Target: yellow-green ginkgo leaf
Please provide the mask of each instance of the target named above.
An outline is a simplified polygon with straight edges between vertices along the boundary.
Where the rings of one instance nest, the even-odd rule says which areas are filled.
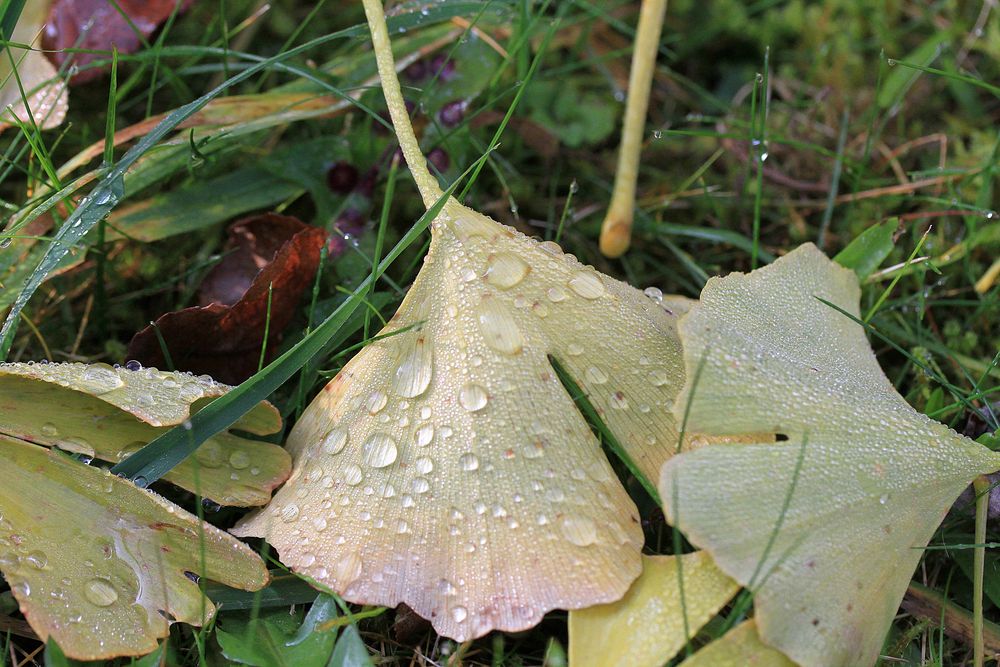
[[[680,325],[688,380],[674,407],[679,415],[689,406],[688,429],[714,435],[749,432],[784,434],[788,440],[772,444],[709,446],[674,457],[664,467],[660,482],[667,521],[675,521],[693,543],[711,553],[720,569],[755,591],[756,620],[762,639],[802,665],[872,665],[924,547],[951,504],[974,477],[1000,468],[1000,456],[910,408],[882,372],[861,325],[828,304],[858,317],[859,285],[854,273],[833,263],[812,245],[807,245],[755,272],[712,279]]]
[[[766,645],[760,640],[755,623],[752,619],[744,622],[681,663],[679,667],[794,667],[795,663],[791,662],[784,654]]]
[[[3,472],[0,499],[0,568],[31,627],[43,640],[52,637],[69,657],[90,660],[152,652],[173,621],[199,625],[212,616],[214,606],[203,596],[196,581],[199,576],[245,590],[257,590],[265,585],[269,577],[261,559],[247,546],[161,498],[103,470],[74,461],[62,453],[0,435],[0,468]]]
[[[449,199],[433,222],[430,249],[420,273],[387,328],[340,372],[301,416],[287,442],[294,459],[293,474],[268,507],[238,526],[236,534],[265,536],[288,565],[357,602],[393,606],[405,602],[444,635],[464,641],[496,629],[515,631],[534,626],[548,609],[579,608],[620,599],[640,571],[643,534],[634,505],[618,481],[588,425],[556,375],[548,357],[554,357],[571,373],[638,469],[653,478],[677,445],[677,430],[670,406],[684,378],[675,321],[686,300],[669,300],[670,313],[658,301],[583,264],[551,242],[539,243]],[[419,151],[396,81],[380,4],[366,1],[386,97],[407,161],[429,208],[442,194]]]
[[[42,0],[34,0],[26,4],[11,37],[11,42],[32,45],[31,50],[11,44],[4,47],[3,57],[0,61],[0,132],[17,122],[26,123],[33,121],[40,129],[49,129],[57,126],[63,122],[68,108],[68,89],[55,68],[38,48],[41,38],[42,27],[49,9],[49,2]],[[16,76],[11,62],[16,68]]]
[[[111,462],[122,460],[174,425],[180,424],[212,400],[231,389],[204,376],[159,371],[151,368],[132,370],[101,364],[59,363],[0,363],[0,433],[45,446],[52,446]],[[279,446],[223,432],[206,441],[192,456],[166,475],[165,479],[221,504],[243,506],[266,504],[272,490],[287,478],[291,467],[290,455]],[[281,417],[273,406],[262,401],[232,428],[256,434],[270,434],[281,429]]]
[[[679,652],[696,632],[718,612],[739,589],[739,585],[719,570],[707,553],[700,551],[680,556],[644,556],[642,573],[623,598],[613,603],[571,611],[569,615],[569,660],[572,667],[601,667],[607,665],[628,665],[632,667],[659,667]],[[683,601],[679,582],[683,577]]]

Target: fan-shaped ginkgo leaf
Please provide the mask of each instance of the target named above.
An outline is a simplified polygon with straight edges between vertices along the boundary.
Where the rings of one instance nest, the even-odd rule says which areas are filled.
[[[31,50],[11,44],[5,46],[0,57],[0,132],[16,123],[33,123],[42,129],[50,129],[62,123],[66,115],[68,104],[68,94],[66,85],[42,51],[37,50],[49,3],[41,0],[26,3],[11,36],[11,42],[32,45]]]
[[[387,605],[406,603],[444,635],[462,640],[483,635],[492,629],[519,630],[535,625],[549,608],[582,608],[620,598],[640,571],[642,535],[636,509],[615,476],[598,443],[550,364],[550,355],[571,373],[639,470],[652,477],[677,446],[677,429],[670,408],[683,377],[674,313],[629,286],[580,263],[551,242],[539,243],[450,199],[432,223],[432,240],[424,266],[386,329],[339,373],[302,415],[287,443],[295,460],[292,476],[268,507],[240,525],[236,534],[265,536],[289,566],[333,588],[353,602]],[[404,154],[428,208],[438,200],[442,190],[427,170],[402,103],[379,1],[365,0],[384,90]]]
[[[703,625],[716,615],[720,609],[739,590],[739,585],[716,568],[707,552],[700,551],[678,557],[670,556],[644,556],[642,573],[622,599],[613,603],[571,611],[569,615],[569,660],[574,667],[614,665],[628,665],[632,667],[660,667],[676,654]],[[680,583],[683,577],[683,599]]]
[[[133,371],[101,364],[60,363],[0,364],[0,433],[45,446],[53,446],[111,462],[120,461],[231,388],[207,378],[146,368]],[[223,432],[206,441],[193,455],[165,476],[167,480],[221,504],[245,506],[265,504],[270,498],[271,491],[288,477],[291,466],[290,456],[282,447]],[[232,428],[257,434],[273,433],[281,429],[281,417],[271,404],[260,403]]]
[[[681,663],[679,667],[794,667],[795,664],[780,652],[760,641],[754,620],[747,620]]]
[[[976,476],[1000,468],[1000,456],[911,409],[881,371],[861,325],[827,303],[858,317],[859,285],[854,273],[831,262],[810,244],[755,272],[711,279],[680,326],[688,380],[674,407],[679,415],[689,407],[688,429],[709,434],[768,431],[787,435],[787,443],[703,447],[671,459],[662,470],[661,489],[667,520],[675,520],[692,542],[710,552],[719,568],[755,592],[756,621],[762,639],[802,665],[869,665],[874,662],[924,546],[956,497]],[[691,377],[701,367],[696,386]]]
[[[198,576],[246,590],[260,590],[269,578],[261,559],[245,545],[159,497],[96,467],[86,466],[58,452],[0,435],[0,467],[3,471],[0,498],[0,568],[31,627],[44,640],[51,636],[70,657],[87,660],[148,653],[156,647],[157,639],[167,635],[171,621],[200,625],[212,615],[213,607],[196,584]]]

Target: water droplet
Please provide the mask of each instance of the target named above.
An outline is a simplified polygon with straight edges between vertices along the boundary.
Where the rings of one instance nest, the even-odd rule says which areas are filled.
[[[595,366],[590,366],[585,372],[586,379],[594,384],[605,384],[608,380],[608,375],[602,370]]]
[[[628,405],[627,400],[624,395],[622,391],[617,391],[612,394],[610,399],[610,403],[612,408],[619,409],[627,409]]]
[[[94,364],[86,368],[80,376],[76,383],[82,390],[95,395],[100,395],[122,387],[124,383],[115,370],[110,366],[106,364]]]
[[[544,454],[544,446],[542,442],[538,441],[531,443],[529,443],[523,446],[523,457],[530,459],[534,459],[542,457]]]
[[[322,517],[315,517],[312,522],[314,527],[316,531],[320,532],[324,531],[327,527],[328,523],[326,519]]]
[[[357,464],[350,464],[344,468],[344,482],[350,486],[356,486],[363,480],[363,471]]]
[[[299,506],[293,503],[285,506],[280,513],[282,520],[286,522],[294,522],[298,518],[300,511]]]
[[[238,450],[231,453],[229,457],[229,462],[232,467],[239,470],[249,467],[251,460],[249,454],[242,450]]]
[[[142,370],[143,366],[139,361],[133,359],[126,362],[124,367],[129,371],[136,372]]]
[[[397,368],[392,384],[394,392],[403,398],[413,398],[422,394],[428,387],[432,378],[433,366],[432,347],[423,335],[417,335],[411,347]]]
[[[468,617],[468,613],[466,608],[461,606],[457,606],[451,609],[451,613],[453,620],[457,623],[461,623],[465,621]]]
[[[396,460],[398,453],[396,442],[388,435],[380,432],[375,432],[366,441],[363,446],[363,460],[366,465],[376,468],[383,468],[389,466]]]
[[[28,553],[24,558],[24,560],[27,564],[36,569],[41,570],[45,568],[48,562],[47,556],[43,551],[36,550]]]
[[[459,458],[459,464],[462,470],[469,471],[473,471],[479,469],[479,458],[474,454],[470,452],[461,455]]]
[[[321,449],[325,454],[334,455],[342,451],[348,442],[349,432],[347,428],[342,426],[331,428],[323,438],[321,442]]]
[[[658,129],[657,129],[653,131],[653,138],[657,140],[662,138],[662,130]]]
[[[653,286],[645,288],[643,294],[649,298],[659,303],[663,300],[663,295],[662,290]]]
[[[40,430],[42,435],[48,437],[57,437],[59,433],[58,429],[55,424],[50,422],[46,422],[41,426]]]
[[[360,553],[356,551],[351,551],[339,560],[334,569],[333,575],[337,582],[342,586],[349,584],[358,578],[362,571],[363,563]]]
[[[460,390],[459,395],[459,402],[462,407],[471,412],[474,412],[482,409],[486,406],[488,399],[488,393],[482,386],[474,383],[465,384]]]
[[[488,265],[485,275],[485,281],[489,284],[504,289],[508,289],[520,283],[530,271],[530,266],[522,259],[514,254],[503,252],[493,256]]]
[[[412,482],[411,487],[414,492],[418,494],[422,494],[428,492],[430,489],[430,481],[423,477],[416,477]]]
[[[386,406],[388,399],[384,392],[377,390],[371,393],[365,402],[365,406],[369,413],[373,415],[378,413]]]
[[[209,440],[199,447],[195,453],[195,459],[202,465],[209,468],[216,468],[222,466],[227,459],[226,454],[222,446],[216,440]]]
[[[669,377],[665,371],[661,369],[656,369],[649,372],[648,376],[650,383],[654,386],[659,387],[667,385],[669,381]]]
[[[563,518],[560,527],[562,533],[567,540],[573,544],[582,547],[594,544],[597,540],[597,528],[593,521],[587,517],[576,517],[568,516]]]
[[[9,236],[4,238],[0,239],[0,249],[5,249],[11,246],[12,240]]]
[[[430,444],[434,436],[434,426],[431,424],[425,424],[417,429],[415,432],[414,437],[415,444],[420,447],[424,447]]]
[[[96,606],[103,607],[107,607],[115,603],[118,598],[118,593],[112,584],[108,580],[95,578],[87,582],[84,587],[84,594],[87,600]]]
[[[603,283],[596,273],[592,272],[580,272],[569,281],[570,288],[581,297],[592,300],[601,297],[605,292],[605,288]]]
[[[503,303],[494,299],[487,299],[480,304],[478,311],[478,318],[480,330],[488,346],[497,351],[512,355],[520,353],[523,349],[524,339],[520,330]]]
[[[540,249],[549,254],[555,256],[563,256],[563,250],[559,244],[552,241],[542,241],[538,246]]]
[[[555,303],[563,301],[568,297],[567,293],[562,288],[558,287],[552,287],[547,290],[546,294],[549,300]]]
[[[418,473],[425,475],[433,471],[434,467],[434,464],[432,459],[428,457],[421,457],[415,460],[415,467]]]

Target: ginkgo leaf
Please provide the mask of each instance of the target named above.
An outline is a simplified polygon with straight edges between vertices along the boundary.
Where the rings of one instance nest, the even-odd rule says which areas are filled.
[[[40,129],[49,129],[57,126],[63,122],[68,108],[68,91],[65,83],[58,75],[56,69],[40,50],[36,50],[41,40],[41,34],[49,3],[38,0],[26,4],[10,39],[15,43],[31,45],[31,50],[11,44],[5,45],[0,56],[0,132],[17,122],[26,123],[34,122]]]
[[[659,667],[677,654],[703,625],[716,615],[720,609],[739,589],[739,585],[716,567],[707,553],[700,551],[680,556],[644,556],[642,573],[622,599],[613,603],[571,611],[569,615],[569,660],[574,667],[613,665],[628,665],[632,667]],[[683,577],[683,599],[680,583]]]
[[[861,326],[836,308],[857,317],[860,290],[854,273],[833,263],[810,244],[755,272],[711,279],[680,326],[688,380],[674,407],[678,414],[689,408],[688,429],[709,434],[767,431],[786,435],[786,443],[700,447],[670,460],[662,470],[661,489],[667,521],[676,521],[692,543],[710,552],[720,569],[754,591],[756,619],[762,639],[802,665],[868,665],[874,662],[924,546],[956,497],[976,476],[1000,468],[1000,456],[911,409],[882,372]]]
[[[761,642],[755,624],[752,619],[744,622],[681,663],[678,667],[794,667],[795,664],[780,652]]]
[[[643,536],[634,505],[615,476],[594,435],[553,371],[550,355],[569,371],[640,472],[652,477],[677,446],[677,428],[670,409],[683,378],[675,315],[688,303],[671,299],[669,311],[641,292],[580,263],[551,242],[537,242],[449,199],[431,225],[432,238],[425,264],[387,328],[340,372],[303,414],[288,438],[295,465],[290,479],[267,508],[237,526],[236,534],[265,536],[289,566],[343,594],[349,601],[393,606],[405,602],[444,635],[462,640],[497,629],[520,630],[536,624],[548,609],[579,608],[620,599],[639,572]],[[413,135],[395,76],[380,3],[365,0],[383,86],[404,154],[428,209],[442,196]]]
[[[207,378],[146,368],[133,371],[101,364],[60,363],[0,364],[0,434],[113,462],[122,460],[173,426],[181,423],[202,407],[231,388]],[[166,480],[221,504],[244,506],[265,504],[270,498],[271,491],[287,478],[291,467],[290,455],[279,446],[223,432],[206,441],[193,455],[165,476]],[[260,403],[232,428],[257,434],[270,434],[281,429],[281,417],[269,403]]]
[[[0,499],[0,568],[32,629],[44,640],[52,636],[66,654],[77,659],[90,660],[151,652],[175,620],[199,626],[213,615],[214,607],[202,594],[196,581],[199,576],[245,590],[260,590],[268,581],[267,571],[259,557],[245,545],[159,497],[109,473],[77,462],[58,452],[0,435],[0,467],[3,471]]]

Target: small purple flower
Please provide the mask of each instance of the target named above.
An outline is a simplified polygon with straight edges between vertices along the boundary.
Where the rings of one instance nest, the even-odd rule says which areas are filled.
[[[328,169],[326,174],[327,184],[331,191],[341,194],[346,194],[352,191],[358,183],[359,174],[356,168],[347,162],[341,161],[335,163]]]
[[[438,114],[438,119],[442,126],[449,128],[453,127],[459,124],[464,117],[468,104],[467,100],[459,99],[447,103],[441,108]]]
[[[428,153],[427,160],[440,174],[446,171],[450,165],[450,156],[441,148],[435,148]]]

